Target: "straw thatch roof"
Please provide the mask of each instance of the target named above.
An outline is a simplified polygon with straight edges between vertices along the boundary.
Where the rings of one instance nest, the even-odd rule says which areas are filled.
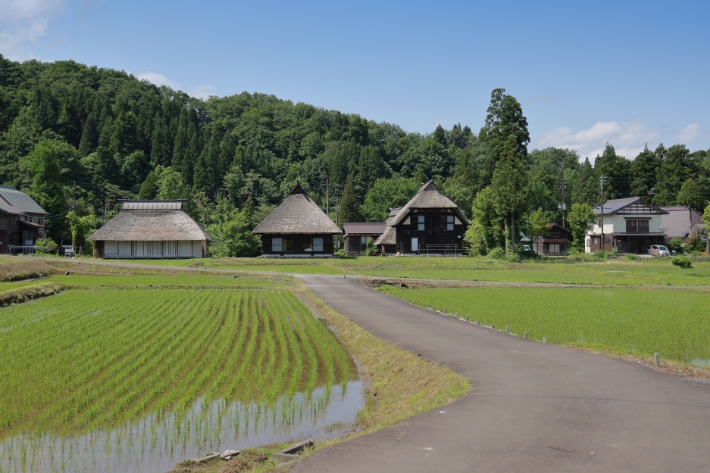
[[[285,200],[252,231],[256,234],[342,234],[341,230],[318,206],[298,184]]]
[[[401,223],[409,214],[411,209],[451,209],[456,216],[465,224],[470,225],[470,221],[463,213],[456,204],[443,194],[434,183],[432,179],[424,184],[417,193],[405,206],[401,208],[393,219],[390,225],[395,226]]]
[[[182,210],[177,209],[169,210],[133,210],[133,206],[126,202],[122,211],[87,239],[94,241],[189,241],[212,240],[211,236],[198,224]],[[160,208],[161,204],[155,206]],[[160,204],[159,200],[156,204]]]

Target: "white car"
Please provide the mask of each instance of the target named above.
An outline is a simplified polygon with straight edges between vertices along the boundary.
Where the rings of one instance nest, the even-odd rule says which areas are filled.
[[[670,256],[670,251],[663,245],[651,245],[650,248],[650,254],[653,256],[659,256],[663,257],[666,256]]]
[[[63,252],[64,256],[69,257],[75,257],[76,255],[75,248],[71,245],[63,245]]]

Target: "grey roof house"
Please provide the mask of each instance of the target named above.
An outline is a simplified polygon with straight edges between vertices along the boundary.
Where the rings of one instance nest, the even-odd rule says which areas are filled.
[[[702,224],[702,215],[697,211],[688,207],[682,206],[662,206],[661,209],[667,212],[667,214],[662,215],[662,226],[668,238],[690,238],[693,225]]]
[[[28,195],[11,186],[0,186],[0,254],[12,254],[31,251],[37,239],[47,237],[45,229],[45,219],[48,214]]]
[[[168,201],[122,201],[122,211],[87,239],[94,242],[94,257],[101,258],[149,259],[178,258],[202,258],[207,256],[208,244],[213,238],[182,209],[183,200],[172,200]]]
[[[273,257],[328,257],[334,255],[334,236],[342,234],[341,230],[320,208],[308,195],[298,183],[286,199],[254,229],[253,233],[261,236],[264,256]]]
[[[369,238],[376,240],[385,232],[386,226],[385,222],[347,222],[343,224],[345,247],[345,251],[351,254],[359,254],[364,252],[367,247],[367,242]]]

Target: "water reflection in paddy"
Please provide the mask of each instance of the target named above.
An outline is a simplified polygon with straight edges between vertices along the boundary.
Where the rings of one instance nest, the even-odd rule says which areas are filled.
[[[186,459],[202,456],[211,451],[221,452],[227,449],[242,449],[271,443],[286,442],[311,437],[319,438],[336,437],[353,428],[357,413],[364,403],[363,381],[357,380],[345,384],[318,388],[309,394],[299,393],[292,397],[281,397],[272,405],[235,403],[227,404],[223,399],[206,404],[202,398],[195,402],[191,409],[182,415],[172,414],[167,416],[151,415],[138,422],[108,431],[99,431],[76,437],[60,437],[48,434],[15,436],[0,443],[0,472],[46,472],[107,473],[120,472],[151,473],[170,470],[178,463]]]

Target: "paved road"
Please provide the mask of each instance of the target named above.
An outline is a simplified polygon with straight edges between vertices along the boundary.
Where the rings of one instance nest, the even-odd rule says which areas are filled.
[[[298,277],[330,306],[355,321],[370,332],[434,361],[445,364],[473,381],[473,390],[463,398],[445,407],[422,414],[395,426],[324,449],[295,467],[294,472],[602,472],[710,472],[710,386],[620,360],[552,345],[543,345],[453,319],[375,292],[341,277],[308,275]]]

